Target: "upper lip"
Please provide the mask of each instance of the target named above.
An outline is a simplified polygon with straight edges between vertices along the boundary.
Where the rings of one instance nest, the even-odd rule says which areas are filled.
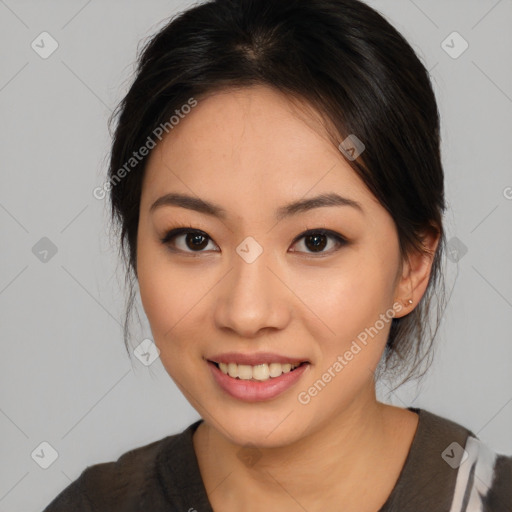
[[[217,363],[231,363],[254,366],[260,364],[280,363],[283,364],[289,363],[294,364],[299,364],[303,362],[309,362],[307,359],[290,356],[286,356],[278,354],[266,352],[247,354],[232,352],[227,353],[217,354],[207,358],[210,361]]]

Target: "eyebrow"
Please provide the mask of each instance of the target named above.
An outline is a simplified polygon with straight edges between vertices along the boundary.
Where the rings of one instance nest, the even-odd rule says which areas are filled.
[[[275,217],[279,220],[304,212],[321,207],[349,206],[359,211],[364,215],[364,211],[360,203],[352,199],[341,196],[335,193],[325,193],[309,199],[295,201],[277,209]],[[192,210],[218,218],[226,219],[227,215],[227,211],[220,206],[205,200],[189,195],[178,193],[168,193],[156,200],[150,207],[150,213],[163,206],[176,206]]]

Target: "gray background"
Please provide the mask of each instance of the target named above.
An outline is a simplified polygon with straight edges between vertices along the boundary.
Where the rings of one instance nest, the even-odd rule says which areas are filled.
[[[115,459],[127,450],[180,431],[199,417],[166,373],[158,358],[149,368],[126,355],[122,339],[123,290],[115,252],[107,236],[107,202],[93,198],[92,190],[104,182],[109,144],[106,118],[128,88],[139,41],[155,32],[173,14],[192,4],[186,1],[46,1],[0,0],[1,64],[0,68],[1,156],[0,223],[2,231],[0,258],[0,298],[2,349],[0,376],[0,512],[41,510],[88,465]],[[432,75],[442,119],[443,155],[449,211],[444,220],[451,246],[457,249],[446,262],[448,291],[454,288],[442,325],[433,369],[420,386],[409,385],[392,394],[379,387],[379,397],[397,405],[422,407],[465,425],[498,452],[512,454],[512,280],[511,266],[512,154],[510,150],[512,102],[512,1],[376,0],[367,2],[386,16],[410,42]],[[60,46],[45,60],[30,46],[43,30],[49,32]],[[454,59],[441,47],[444,40],[455,30],[470,44],[466,52]],[[44,440],[58,452],[58,458],[45,470],[34,455]],[[48,242],[46,236],[58,250],[43,261],[34,252]],[[149,327],[144,323],[138,339],[151,337]],[[449,44],[460,49],[460,40]]]

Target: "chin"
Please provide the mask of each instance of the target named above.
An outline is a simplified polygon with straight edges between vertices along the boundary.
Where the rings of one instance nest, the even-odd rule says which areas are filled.
[[[216,418],[212,421],[211,417],[205,416],[206,421],[230,442],[242,447],[250,445],[262,448],[274,448],[289,445],[300,439],[304,433],[304,425],[310,424],[295,413],[290,414],[291,408],[280,408],[279,412],[273,411],[263,412],[256,407],[252,411],[240,412],[234,410],[231,414],[225,410],[221,418]]]

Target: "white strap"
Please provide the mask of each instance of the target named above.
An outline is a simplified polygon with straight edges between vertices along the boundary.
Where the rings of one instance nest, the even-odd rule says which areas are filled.
[[[472,436],[468,436],[465,447],[468,457],[463,461],[458,470],[455,488],[450,512],[484,512],[482,501],[482,497],[486,496],[494,478],[495,465],[497,454],[481,441]],[[468,505],[463,508],[465,497]]]

